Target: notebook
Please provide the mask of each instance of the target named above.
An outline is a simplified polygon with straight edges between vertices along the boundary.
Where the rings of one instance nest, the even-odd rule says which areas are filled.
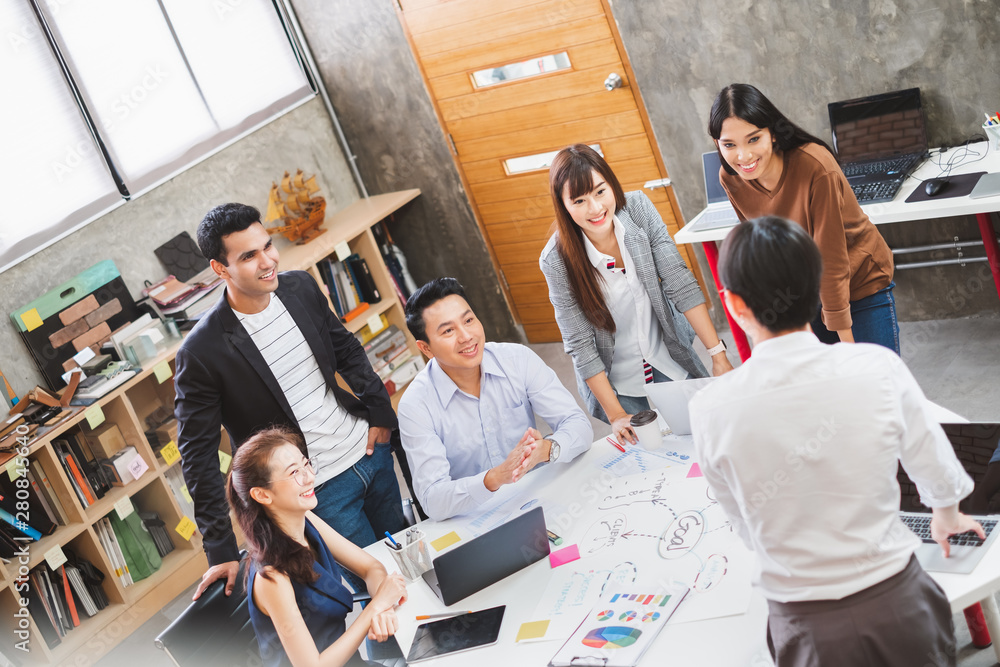
[[[702,153],[703,175],[707,205],[705,209],[686,225],[694,230],[701,231],[733,226],[739,223],[739,219],[726,193],[719,180],[719,174],[721,166],[721,159],[717,151]]]
[[[837,159],[860,203],[876,203],[892,200],[907,176],[922,163],[928,153],[928,144],[919,88],[909,89],[837,102],[828,104],[833,146]]]
[[[424,580],[445,605],[450,605],[483,589],[548,556],[549,544],[542,507],[537,507],[497,527],[436,557],[433,561],[433,569],[423,574]]]
[[[924,541],[915,553],[923,569],[934,572],[971,573],[994,543],[999,532],[996,528],[1000,516],[996,514],[972,514],[983,526],[988,535],[985,542],[969,532],[949,538],[951,554],[945,559],[941,547],[930,538],[929,527],[932,511],[920,503],[915,486],[900,466],[899,477],[901,492],[901,520]],[[986,470],[985,464],[1000,445],[1000,423],[973,423],[969,424],[942,424],[958,458],[977,486],[983,482]],[[966,512],[965,505],[976,496],[970,496],[960,507]]]
[[[715,379],[711,377],[668,382],[645,384],[647,396],[660,415],[666,422],[674,435],[691,435],[691,430],[689,410],[689,402],[694,395],[710,382]]]

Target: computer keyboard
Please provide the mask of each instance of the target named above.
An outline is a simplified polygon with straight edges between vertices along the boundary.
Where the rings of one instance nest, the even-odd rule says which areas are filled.
[[[854,192],[859,203],[877,203],[891,201],[895,196],[902,184],[902,180],[896,180],[892,181],[887,181],[863,183],[856,184],[851,187]]]
[[[847,164],[842,166],[845,176],[852,177],[883,173],[892,176],[898,174],[900,178],[904,177],[913,166],[921,159],[921,155],[911,155],[902,157],[883,160]]]
[[[901,514],[899,518],[925,543],[933,544],[936,542],[931,538],[930,525],[932,516],[928,514]],[[949,537],[949,544],[956,546],[980,546],[984,543],[973,531],[962,533]],[[998,522],[994,520],[979,520],[988,538]]]

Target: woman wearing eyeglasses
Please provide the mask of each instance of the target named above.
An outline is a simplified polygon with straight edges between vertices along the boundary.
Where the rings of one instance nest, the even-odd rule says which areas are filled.
[[[382,642],[397,631],[394,608],[407,599],[404,579],[398,574],[389,575],[380,562],[340,535],[310,511],[315,507],[315,461],[306,458],[304,444],[297,434],[281,427],[258,432],[237,449],[227,484],[227,497],[248,543],[251,561],[247,576],[247,593],[251,618],[264,666],[307,665],[365,665],[356,650],[366,637]],[[372,593],[372,600],[348,628],[344,618],[353,608],[352,594],[343,584],[339,563],[363,579]]]

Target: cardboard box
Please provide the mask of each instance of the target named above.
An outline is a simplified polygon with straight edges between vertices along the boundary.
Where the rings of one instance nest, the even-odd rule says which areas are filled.
[[[171,441],[176,442],[177,437],[178,425],[177,420],[173,418],[156,428],[155,431],[160,448],[167,445]]]
[[[95,457],[99,459],[110,459],[118,452],[127,446],[127,445],[120,430],[116,424],[106,422],[93,431],[86,434],[87,441]]]
[[[128,467],[131,462],[138,454],[134,447],[128,446],[112,456],[110,461],[123,485],[127,484],[135,479]]]

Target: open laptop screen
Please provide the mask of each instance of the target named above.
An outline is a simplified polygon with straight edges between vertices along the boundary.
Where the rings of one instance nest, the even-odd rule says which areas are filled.
[[[904,90],[828,104],[833,140],[833,147],[841,164],[905,154],[926,152],[928,143],[918,87]]]
[[[974,503],[985,490],[982,484],[991,458],[1000,445],[1000,423],[980,423],[965,424],[941,424],[950,441],[958,459],[975,483],[976,489],[961,505],[962,511],[973,514],[1000,514],[1000,494],[994,495],[992,499],[983,497],[978,506],[969,507],[970,503]],[[929,513],[932,511],[920,503],[916,487],[900,466],[898,475],[901,491],[901,511]]]
[[[703,172],[706,191],[706,197],[709,204],[720,202],[727,201],[728,197],[720,182],[719,177],[721,165],[720,157],[717,151],[706,152],[702,155],[703,165]]]

